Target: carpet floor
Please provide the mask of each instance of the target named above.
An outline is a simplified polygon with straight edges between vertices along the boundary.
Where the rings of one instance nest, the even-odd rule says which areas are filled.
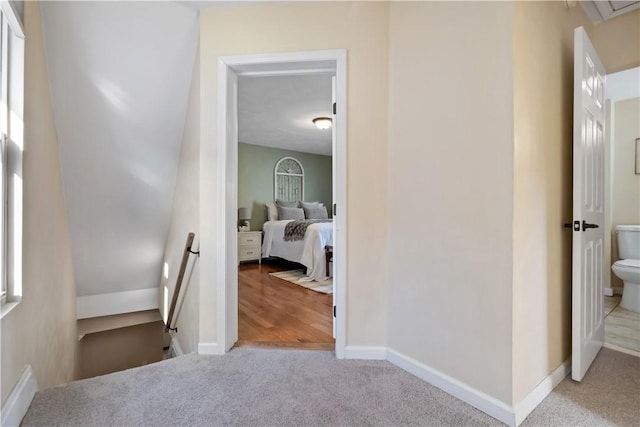
[[[259,426],[346,425],[350,426],[373,425],[396,426],[404,425],[451,426],[501,425],[495,419],[385,361],[336,360],[331,352],[238,348],[223,356],[200,356],[192,354],[121,372],[67,384],[38,392],[23,421],[22,426],[78,425],[87,426],[197,426],[228,425]],[[525,421],[524,425],[636,425],[640,419],[638,396],[640,376],[638,358],[604,349],[581,385],[566,379]]]

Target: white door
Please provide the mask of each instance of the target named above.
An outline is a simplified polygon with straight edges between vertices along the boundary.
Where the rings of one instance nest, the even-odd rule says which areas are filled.
[[[602,346],[604,338],[603,303],[604,247],[604,96],[605,71],[584,29],[580,27],[575,30],[574,49],[574,123],[573,146],[573,226],[572,279],[572,378],[578,382],[582,379]]]
[[[335,204],[336,194],[336,186],[335,171],[337,170],[336,153],[337,153],[336,146],[337,139],[336,126],[336,77],[332,76],[332,122],[333,120],[332,129],[332,197]],[[336,258],[335,253],[336,249],[335,241],[331,243],[334,247],[333,251],[334,251],[332,266],[333,276],[333,309],[332,313],[333,319],[333,338],[336,339],[336,297],[337,293],[336,284],[337,278],[335,262]],[[334,222],[332,236],[336,237],[335,222]],[[332,205],[333,215],[334,217],[336,212],[334,211]],[[325,273],[329,276],[329,270]]]

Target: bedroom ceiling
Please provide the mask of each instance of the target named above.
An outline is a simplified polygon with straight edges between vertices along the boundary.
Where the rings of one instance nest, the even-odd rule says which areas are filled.
[[[331,129],[321,131],[311,121],[317,117],[331,117],[331,74],[308,74],[291,76],[240,76],[238,85],[239,141],[245,143],[331,156],[332,151],[331,140]]]
[[[68,213],[77,295],[82,296],[154,288],[158,288],[165,242],[167,237],[180,149],[198,37],[198,12],[175,2],[52,2],[41,2],[43,24],[66,205]]]

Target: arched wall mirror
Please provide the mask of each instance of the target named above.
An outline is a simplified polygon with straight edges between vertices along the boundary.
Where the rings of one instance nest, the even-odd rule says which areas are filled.
[[[274,193],[275,199],[288,202],[296,202],[300,200],[304,200],[304,170],[300,162],[296,159],[292,157],[284,157],[277,162],[275,166],[274,177]]]

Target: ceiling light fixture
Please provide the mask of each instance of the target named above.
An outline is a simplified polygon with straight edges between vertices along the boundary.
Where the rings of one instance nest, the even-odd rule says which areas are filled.
[[[327,117],[317,117],[312,120],[316,127],[322,130],[324,130],[330,128],[332,124],[332,119]]]

